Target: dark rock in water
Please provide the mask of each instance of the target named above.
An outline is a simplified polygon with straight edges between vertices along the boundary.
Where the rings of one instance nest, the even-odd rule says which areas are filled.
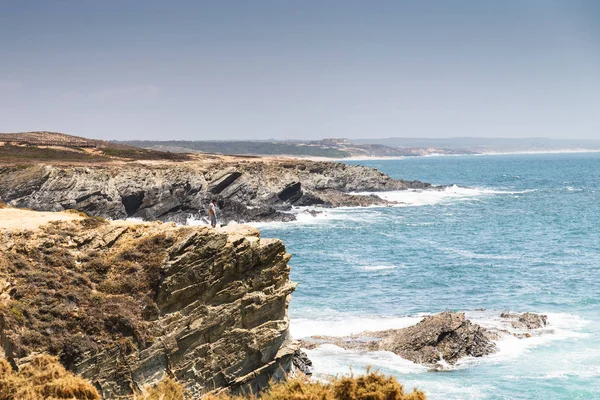
[[[322,211],[312,210],[305,210],[304,213],[306,213],[314,217],[316,217],[318,215],[323,213]]]
[[[548,316],[529,312],[520,314],[514,313],[502,313],[500,317],[508,320],[513,328],[518,329],[537,329],[545,327],[547,324],[547,317]]]
[[[454,365],[459,359],[467,356],[478,357],[491,354],[497,351],[496,345],[492,342],[485,329],[466,319],[464,313],[443,312],[426,318],[414,326],[395,331],[381,340],[379,347],[382,350],[388,350],[416,363],[433,364],[443,360]]]
[[[464,313],[444,312],[427,317],[415,325],[407,328],[373,332],[366,332],[348,337],[328,337],[320,336],[311,338],[302,342],[302,347],[310,349],[325,343],[330,343],[346,349],[352,349],[372,351],[390,351],[404,358],[419,364],[436,365],[443,361],[453,365],[461,358],[468,356],[479,357],[491,354],[498,350],[493,340],[498,339],[498,335],[479,326],[466,319]]]
[[[307,354],[303,351],[299,349],[299,350],[295,351],[293,357],[293,363],[294,367],[301,371],[304,374],[308,376],[312,375],[312,367],[313,365]]]
[[[415,325],[407,328],[373,332],[366,332],[345,337],[313,336],[302,341],[302,348],[313,349],[323,344],[332,344],[347,349],[374,351],[380,350],[389,351],[416,363],[428,365],[443,369],[443,362],[453,365],[464,357],[481,357],[495,353],[498,349],[494,341],[498,340],[502,335],[512,335],[523,340],[532,336],[529,332],[515,334],[507,331],[482,327],[465,318],[465,314],[448,311],[426,317]],[[547,324],[546,316],[532,313],[516,314],[502,313],[501,318],[508,319],[513,326],[522,329],[537,329]]]

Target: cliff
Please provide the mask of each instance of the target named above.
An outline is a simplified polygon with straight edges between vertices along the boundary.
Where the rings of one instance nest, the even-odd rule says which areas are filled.
[[[198,218],[206,215],[205,207],[211,199],[216,198],[220,209],[220,220],[223,224],[233,220],[238,222],[279,220],[286,221],[295,219],[294,215],[286,212],[293,206],[321,205],[325,207],[381,205],[390,203],[376,196],[352,195],[351,192],[366,191],[400,190],[410,188],[431,188],[427,183],[396,180],[372,168],[329,162],[318,162],[302,160],[252,158],[217,156],[206,156],[187,162],[132,162],[91,164],[84,166],[53,164],[22,165],[10,164],[0,167],[0,200],[14,206],[46,211],[79,210],[92,215],[118,219],[133,217],[149,221],[160,220],[184,223],[190,216]]]
[[[111,222],[70,213],[53,214],[39,220],[40,227],[30,222],[40,215],[32,211],[0,209],[0,338],[1,350],[14,367],[25,357],[40,352],[57,355],[66,368],[90,380],[105,398],[127,395],[146,384],[171,376],[177,378],[194,397],[218,388],[258,388],[290,371],[296,346],[289,341],[287,308],[295,285],[289,279],[289,256],[280,240],[260,238],[258,230],[241,226],[225,230],[202,227],[182,227],[158,222],[148,223]],[[15,221],[29,220],[28,230],[17,230]],[[20,172],[29,173],[46,169],[33,167]],[[21,214],[10,218],[1,218],[5,212]]]

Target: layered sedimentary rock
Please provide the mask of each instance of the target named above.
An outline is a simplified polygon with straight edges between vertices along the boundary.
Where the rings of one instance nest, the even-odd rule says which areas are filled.
[[[80,166],[38,165],[0,167],[0,200],[14,206],[47,211],[59,211],[67,209],[76,209],[92,215],[118,219],[133,217],[142,219],[184,222],[190,217],[198,218],[206,215],[205,207],[211,199],[218,199],[220,221],[225,223],[231,220],[240,222],[280,220],[294,220],[294,215],[284,212],[292,206],[320,205],[325,206],[363,206],[390,203],[374,195],[351,195],[350,192],[367,191],[400,190],[410,188],[431,188],[427,183],[395,180],[372,168],[329,162],[318,162],[299,160],[226,158],[209,161],[158,163],[130,163]]]
[[[467,319],[464,313],[459,313],[446,311],[441,313],[426,317],[415,325],[407,328],[373,332],[366,332],[346,337],[336,337],[316,336],[303,341],[303,346],[310,349],[325,343],[330,343],[346,349],[353,349],[373,351],[390,351],[413,362],[444,369],[444,363],[455,364],[463,357],[481,357],[495,353],[498,349],[495,343],[503,334],[510,334],[522,339],[531,337],[530,333],[517,333],[502,329],[485,328]],[[500,317],[502,322],[508,327],[527,330],[543,328],[547,323],[547,316],[531,313],[516,314],[503,313]]]
[[[0,229],[0,347],[12,365],[18,365],[20,359],[39,352],[57,355],[65,367],[92,381],[106,399],[128,394],[146,384],[158,381],[167,375],[176,377],[194,397],[218,388],[256,389],[290,371],[297,346],[289,338],[287,309],[295,284],[289,280],[289,256],[280,240],[260,238],[258,230],[241,226],[227,230],[198,227],[182,227],[158,222],[141,224],[121,222],[109,223],[100,219],[81,217],[72,221],[55,221],[33,230]]]

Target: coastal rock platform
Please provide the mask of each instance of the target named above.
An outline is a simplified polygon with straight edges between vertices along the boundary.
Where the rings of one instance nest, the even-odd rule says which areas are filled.
[[[315,336],[302,340],[302,346],[307,349],[313,349],[323,344],[332,344],[345,349],[373,351],[389,351],[415,363],[426,365],[436,369],[445,369],[447,365],[453,365],[463,358],[468,357],[483,357],[497,352],[498,348],[495,342],[503,335],[511,335],[524,340],[532,336],[532,333],[517,333],[504,329],[486,328],[474,323],[465,317],[464,313],[447,311],[424,318],[416,325],[401,329],[392,329],[383,331],[365,332],[345,337]],[[547,323],[547,316],[531,313],[516,314],[503,313],[499,318],[506,326],[519,329],[533,330],[545,327]]]

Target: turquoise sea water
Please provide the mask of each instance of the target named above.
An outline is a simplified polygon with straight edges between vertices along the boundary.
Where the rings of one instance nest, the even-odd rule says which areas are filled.
[[[368,365],[395,376],[408,388],[417,387],[425,391],[430,399],[600,399],[600,153],[409,158],[398,160],[352,162],[374,167],[397,178],[422,180],[437,184],[459,184],[440,192],[387,192],[381,196],[405,202],[404,206],[329,210],[315,217],[301,213],[298,222],[287,224],[266,224],[261,226],[262,236],[282,238],[292,255],[292,279],[300,283],[291,303],[292,333],[296,338],[317,334],[342,335],[354,332],[406,326],[417,322],[424,315],[446,310],[463,311],[481,325],[495,325],[501,311],[546,313],[551,325],[539,336],[523,340],[507,337],[499,341],[500,353],[489,357],[466,360],[448,372],[433,372],[386,352],[354,352],[327,345],[309,352],[317,374],[360,372]]]

